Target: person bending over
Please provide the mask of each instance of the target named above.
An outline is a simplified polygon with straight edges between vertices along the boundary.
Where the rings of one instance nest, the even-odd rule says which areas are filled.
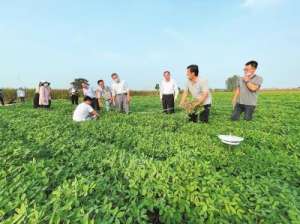
[[[99,114],[95,111],[91,105],[93,104],[93,100],[91,97],[87,96],[85,96],[83,102],[77,106],[73,114],[73,121],[77,122],[81,122],[90,120],[97,119],[99,116]]]

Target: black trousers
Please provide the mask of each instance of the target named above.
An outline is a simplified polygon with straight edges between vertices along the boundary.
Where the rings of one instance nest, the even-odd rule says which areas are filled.
[[[4,104],[4,100],[3,96],[0,96],[0,101],[3,106]]]
[[[34,108],[38,108],[39,106],[39,93],[35,93],[33,100],[33,106]]]
[[[199,113],[192,113],[188,115],[189,117],[189,121],[196,123],[198,122],[207,123],[208,123],[209,119],[211,104],[210,104],[202,106],[205,109],[198,114]]]
[[[73,105],[78,105],[79,104],[78,100],[79,102],[79,97],[76,93],[75,95],[71,95],[71,101]]]
[[[249,121],[251,121],[253,118],[253,114],[255,110],[256,107],[252,105],[246,105],[237,103],[235,106],[233,113],[231,117],[232,120],[235,121],[239,120],[240,118],[241,113],[245,112],[244,113],[244,120]]]
[[[244,120],[249,121],[251,121],[253,117],[253,114],[255,110],[255,106],[251,105],[246,105],[237,103],[234,108],[231,118],[231,120],[236,121],[238,121],[239,120],[242,113],[244,112]]]
[[[20,100],[23,104],[25,101],[25,97],[20,97]]]
[[[92,106],[94,110],[98,110],[99,111],[100,110],[100,106],[97,98],[93,98],[92,105],[90,106]]]
[[[168,95],[163,95],[162,98],[162,104],[164,113],[169,113],[167,114],[175,113],[175,108],[174,95],[172,94]]]

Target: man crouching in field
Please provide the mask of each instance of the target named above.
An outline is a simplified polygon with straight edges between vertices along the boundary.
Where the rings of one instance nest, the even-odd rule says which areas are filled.
[[[239,78],[235,92],[232,102],[234,109],[231,119],[234,121],[236,121],[240,119],[240,115],[244,112],[244,120],[249,121],[251,121],[257,104],[257,93],[261,87],[263,80],[263,78],[255,74],[258,66],[258,63],[255,61],[251,61],[245,64],[244,72],[244,76]]]
[[[79,104],[76,108],[73,115],[73,120],[77,122],[87,121],[90,120],[97,119],[99,115],[98,114],[93,108],[91,105],[93,104],[93,99],[90,97],[85,95],[83,103]]]
[[[188,78],[187,85],[184,91],[180,104],[180,106],[186,109],[186,110],[189,114],[190,121],[195,122],[199,122],[208,123],[211,105],[212,97],[209,89],[207,80],[201,79],[203,78],[198,77],[199,72],[198,67],[197,65],[191,65],[187,67],[187,76]],[[192,102],[187,102],[187,98],[189,93],[191,93],[193,100]],[[201,111],[202,106],[203,110]]]

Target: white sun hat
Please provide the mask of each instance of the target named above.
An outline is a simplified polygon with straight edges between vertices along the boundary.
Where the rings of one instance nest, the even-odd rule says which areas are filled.
[[[218,137],[224,144],[231,145],[239,145],[243,140],[244,142],[244,138],[236,136],[230,135],[218,135]]]

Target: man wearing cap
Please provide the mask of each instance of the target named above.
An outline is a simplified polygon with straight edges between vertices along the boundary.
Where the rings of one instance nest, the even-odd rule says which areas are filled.
[[[258,67],[258,63],[255,61],[250,61],[245,64],[244,71],[244,76],[239,78],[235,92],[232,102],[234,109],[231,119],[234,121],[236,121],[240,119],[240,115],[244,112],[244,120],[249,121],[251,121],[257,104],[257,96],[258,92],[260,89],[263,82],[263,78],[255,74]]]
[[[199,70],[197,65],[191,65],[187,67],[187,75],[188,79],[187,84],[185,89],[180,103],[181,107],[185,108],[189,114],[189,120],[196,123],[197,122],[208,123],[212,99],[212,97],[209,89],[207,80],[203,79],[199,77]],[[190,92],[192,96],[193,100],[190,102],[188,102],[187,98]]]
[[[119,76],[117,73],[113,73],[111,76],[113,81],[112,86],[112,101],[113,103],[116,107],[119,112],[125,112],[127,115],[129,112],[130,95],[130,91],[125,81],[124,80],[120,80]]]
[[[91,105],[95,110],[99,110],[100,108],[99,109],[99,104],[96,97],[96,93],[92,87],[90,87],[90,86],[87,82],[83,82],[82,85],[82,87],[83,95],[86,96],[90,97],[92,99],[92,103]]]
[[[161,83],[160,88],[160,97],[162,104],[164,113],[170,114],[175,112],[175,102],[177,98],[178,94],[178,87],[174,79],[171,78],[171,75],[169,71],[165,71],[163,74],[164,77]]]

